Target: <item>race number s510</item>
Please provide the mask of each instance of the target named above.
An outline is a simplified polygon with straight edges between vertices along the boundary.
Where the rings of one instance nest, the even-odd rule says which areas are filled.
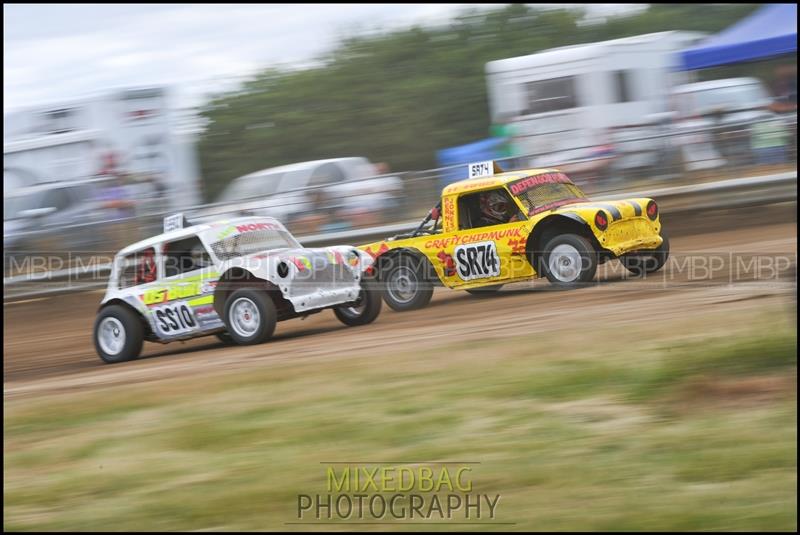
[[[196,328],[197,322],[192,309],[184,301],[153,308],[153,313],[155,316],[155,323],[157,328],[162,335],[171,336],[192,331]]]
[[[500,267],[496,249],[496,245],[494,241],[487,241],[473,243],[456,247],[454,256],[456,261],[458,274],[461,279],[466,281],[475,279],[495,277],[500,275]]]

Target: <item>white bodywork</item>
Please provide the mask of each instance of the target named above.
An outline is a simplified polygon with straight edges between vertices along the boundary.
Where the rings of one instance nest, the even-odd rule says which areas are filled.
[[[117,169],[136,179],[136,184],[128,183],[126,195],[141,200],[147,195],[147,202],[139,203],[151,209],[159,197],[174,210],[196,205],[201,201],[197,154],[193,136],[182,127],[181,119],[176,113],[169,90],[164,87],[143,87],[117,90],[85,98],[32,107],[4,114],[3,142],[4,146],[4,167],[22,170],[33,178],[22,185],[49,182],[73,182],[102,174],[110,156],[114,157]]]
[[[112,274],[102,304],[114,301],[124,301],[140,313],[148,322],[154,337],[159,341],[185,339],[226,330],[219,312],[223,309],[214,305],[216,284],[234,269],[242,270],[276,287],[297,313],[306,313],[357,301],[360,292],[362,275],[373,262],[369,255],[349,246],[337,246],[310,249],[302,247],[278,220],[264,217],[247,217],[214,222],[171,231],[126,247],[116,255]],[[168,244],[195,236],[200,239],[211,261],[205,267],[169,277],[164,276]],[[123,270],[130,255],[147,251],[154,248],[157,278],[152,281],[121,288]],[[134,271],[140,269],[135,263]]]

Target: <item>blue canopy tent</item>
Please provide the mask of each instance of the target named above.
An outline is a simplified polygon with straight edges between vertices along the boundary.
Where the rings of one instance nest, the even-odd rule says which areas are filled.
[[[768,4],[761,8],[750,16],[721,32],[702,41],[698,46],[684,50],[680,54],[682,62],[682,70],[692,70],[739,62],[754,60],[790,53],[797,51],[797,4]]]
[[[444,170],[441,175],[441,188],[453,182],[467,178],[468,174],[466,164],[474,162],[493,160],[498,159],[498,147],[503,144],[506,140],[502,138],[489,138],[479,141],[459,146],[443,149],[437,151],[437,158],[439,165],[443,167],[460,166],[453,168]]]

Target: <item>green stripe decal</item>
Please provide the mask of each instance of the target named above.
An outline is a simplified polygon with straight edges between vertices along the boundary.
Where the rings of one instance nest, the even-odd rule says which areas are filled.
[[[207,296],[201,297],[187,301],[188,304],[193,307],[211,304],[213,304],[214,300],[214,295],[209,295]]]

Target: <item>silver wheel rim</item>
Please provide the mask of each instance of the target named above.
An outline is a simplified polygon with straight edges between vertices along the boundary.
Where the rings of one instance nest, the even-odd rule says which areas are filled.
[[[248,298],[242,297],[235,300],[232,304],[230,310],[230,326],[237,335],[248,338],[254,335],[260,326],[260,316],[259,311],[255,303]]]
[[[366,309],[366,300],[364,294],[364,290],[361,290],[359,297],[358,304],[352,306],[340,307],[339,310],[346,315],[353,318],[360,317]]]
[[[354,318],[359,317],[362,315],[367,305],[361,304],[363,305],[357,306],[345,307],[341,309],[346,315]]]
[[[391,276],[387,283],[387,292],[394,301],[401,303],[408,303],[413,299],[416,294],[417,278],[416,274],[412,269],[407,266],[400,266],[393,271]]]
[[[576,248],[568,244],[559,244],[550,253],[548,261],[548,267],[550,272],[558,281],[567,283],[575,281],[579,277],[582,267],[582,259],[580,254]]]
[[[126,335],[124,327],[118,319],[113,317],[107,317],[102,320],[99,326],[98,333],[98,341],[103,352],[109,355],[116,355],[120,353],[124,347],[126,339]]]

